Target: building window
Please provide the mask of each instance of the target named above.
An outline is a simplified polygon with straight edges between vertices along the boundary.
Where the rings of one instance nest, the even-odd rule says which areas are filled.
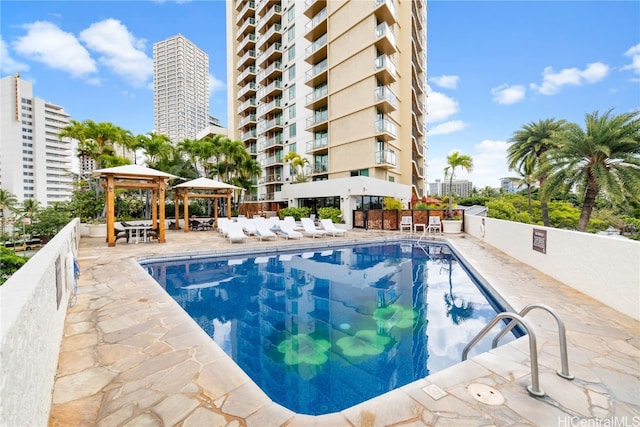
[[[294,24],[287,32],[287,39],[289,42],[294,41],[295,37],[295,26]]]
[[[289,126],[289,137],[295,137],[296,135],[296,131],[297,131],[296,127],[296,123],[293,123],[293,124]]]
[[[354,177],[355,176],[369,176],[369,169],[362,169],[358,170],[353,170],[350,172],[350,176]]]
[[[287,58],[288,62],[293,62],[295,59],[295,45],[292,46],[292,47],[288,49],[287,54]]]
[[[288,70],[288,76],[289,80],[294,80],[295,78],[295,72],[296,72],[295,68],[295,64],[293,64]]]
[[[290,99],[294,99],[296,94],[295,85],[291,85],[288,90],[288,98]]]
[[[295,118],[296,116],[296,105],[294,104],[288,108],[288,118],[291,119]]]

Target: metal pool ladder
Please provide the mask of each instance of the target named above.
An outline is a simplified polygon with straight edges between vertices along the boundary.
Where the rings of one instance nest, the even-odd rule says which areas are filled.
[[[557,374],[566,379],[571,380],[575,377],[569,373],[566,339],[566,330],[563,322],[558,313],[549,306],[539,303],[536,303],[528,305],[518,313],[508,312],[504,312],[500,313],[479,332],[463,350],[462,355],[462,361],[466,360],[470,349],[474,346],[502,319],[510,318],[511,320],[507,325],[492,341],[492,349],[496,348],[499,341],[504,336],[519,323],[523,326],[527,333],[529,338],[529,343],[531,366],[531,372],[532,384],[526,387],[531,396],[542,397],[546,394],[540,387],[539,382],[539,374],[537,354],[537,341],[534,331],[524,318],[530,311],[537,308],[549,312],[554,318],[558,326],[558,332],[561,356],[561,370],[557,371]]]

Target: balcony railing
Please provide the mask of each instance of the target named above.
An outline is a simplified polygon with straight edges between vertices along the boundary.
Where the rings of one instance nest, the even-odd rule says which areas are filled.
[[[396,67],[394,63],[393,63],[388,55],[379,55],[375,60],[375,66],[376,70],[386,69],[395,77],[397,74]]]
[[[258,114],[262,116],[263,115],[268,113],[277,108],[281,108],[282,104],[282,100],[280,99],[275,99],[266,104],[263,104],[258,107]]]
[[[306,48],[305,53],[306,58],[323,47],[326,46],[327,42],[327,35],[326,33],[314,41],[311,45]]]
[[[312,169],[312,173],[314,174],[318,174],[327,173],[328,171],[328,164],[315,164]]]
[[[397,106],[397,98],[395,94],[388,87],[384,86],[379,86],[374,91],[374,96],[375,102],[387,101],[396,108]]]
[[[250,76],[255,76],[256,72],[256,70],[255,66],[250,66],[246,68],[240,73],[240,74],[237,79],[237,83],[241,82],[246,78]]]
[[[312,93],[311,93],[306,96],[306,104],[308,104],[326,96],[327,96],[328,92],[328,87],[329,86],[325,85],[320,88],[321,89],[313,90]]]
[[[328,120],[328,111],[318,114],[314,114],[313,116],[306,119],[306,126],[307,128],[311,127]]]
[[[324,136],[324,137],[316,139],[314,139],[311,141],[307,142],[306,147],[306,151],[309,152],[324,148],[328,146],[328,136]]]
[[[394,138],[397,134],[397,126],[389,120],[387,119],[378,119],[375,124],[376,128],[376,132],[377,134],[382,133],[387,133],[393,136]]]
[[[305,76],[306,80],[308,80],[320,73],[326,70],[328,66],[328,60],[326,59],[319,63],[314,65],[311,69],[306,72]]]
[[[391,150],[380,150],[382,151],[377,151],[375,157],[376,161],[376,165],[387,165],[396,166],[397,162],[397,158],[395,152]]]
[[[252,98],[242,103],[238,108],[238,113],[241,113],[247,109],[247,108],[254,107],[257,105],[257,102],[255,98]]]

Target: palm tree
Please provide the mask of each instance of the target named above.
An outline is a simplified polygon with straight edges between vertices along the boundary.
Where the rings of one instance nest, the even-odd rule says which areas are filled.
[[[508,165],[511,170],[523,170],[525,166],[530,169],[533,174],[537,173],[539,184],[542,188],[547,177],[545,173],[540,173],[538,169],[541,161],[544,155],[549,149],[556,148],[558,143],[554,137],[564,130],[567,125],[565,120],[546,119],[540,120],[536,123],[532,122],[524,126],[513,134],[509,141],[511,144],[508,148],[507,153]],[[540,198],[543,223],[546,227],[550,225],[547,202],[547,199]]]
[[[5,211],[7,210],[12,211],[17,203],[17,197],[13,194],[7,190],[0,188],[0,223],[1,225],[0,236],[3,236],[5,231],[5,217],[6,219]]]
[[[544,163],[540,173],[548,175],[546,183],[542,188],[544,198],[560,190],[577,188],[583,195],[583,204],[577,228],[579,232],[586,230],[596,199],[603,192],[615,202],[640,198],[640,110],[614,115],[610,109],[603,116],[596,112],[585,115],[585,130],[576,124],[570,124],[564,132],[558,136],[559,148],[549,151],[549,157]]]
[[[146,135],[137,135],[138,146],[144,151],[148,165],[152,167],[156,167],[161,162],[169,159],[173,152],[173,146],[169,137],[163,134],[159,134],[152,132]]]
[[[530,161],[525,161],[519,165],[517,172],[521,178],[518,187],[526,186],[527,191],[528,203],[528,211],[530,216],[533,216],[532,205],[532,197],[531,186],[537,181],[534,177],[533,171],[533,167]]]
[[[305,182],[309,179],[305,174],[304,170],[305,166],[309,164],[308,159],[303,157],[298,153],[293,151],[290,151],[285,155],[284,160],[286,162],[290,162],[295,172],[297,182]],[[300,171],[300,173],[297,172]]]
[[[36,215],[41,209],[40,202],[35,199],[24,199],[20,210],[23,214],[25,218],[27,218],[31,221],[33,221]]]
[[[456,168],[460,167],[467,170],[467,172],[471,172],[473,168],[473,161],[470,156],[462,154],[457,151],[455,151],[447,157],[447,165],[444,169],[444,175],[445,181],[449,176],[449,190],[448,213],[449,218],[453,217],[453,208],[452,204],[453,194],[453,189],[452,184]]]

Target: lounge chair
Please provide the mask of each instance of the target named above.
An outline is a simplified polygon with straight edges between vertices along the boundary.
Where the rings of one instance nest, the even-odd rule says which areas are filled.
[[[287,228],[294,230],[299,231],[303,230],[303,227],[299,226],[296,222],[295,218],[292,216],[285,216],[282,221],[283,222],[289,227]]]
[[[265,239],[273,239],[273,240],[277,239],[277,235],[272,231],[270,229],[266,222],[262,221],[259,221],[255,223],[256,227],[256,232],[255,237],[259,239],[261,241]]]
[[[310,236],[314,238],[319,237],[323,237],[327,235],[327,230],[321,230],[316,228],[312,219],[310,218],[301,218],[301,223],[304,229],[302,233],[307,236]]]
[[[229,225],[226,238],[228,239],[230,243],[237,242],[246,242],[247,237],[243,230],[241,225],[239,223],[231,222]]]
[[[290,225],[281,220],[276,224],[271,227],[271,230],[278,234],[283,235],[287,239],[299,239],[303,237],[302,233],[299,232],[290,227]]]
[[[225,237],[228,233],[229,224],[233,223],[227,218],[219,218],[218,221],[218,231]]]
[[[246,234],[253,236],[256,234],[256,228],[255,221],[252,219],[244,218],[240,218],[239,216],[238,221],[242,226]]]
[[[117,228],[114,225],[115,241],[116,241],[122,238],[125,238],[127,243],[129,243],[130,236],[130,232],[131,231]],[[121,223],[124,228],[125,224],[125,223]]]
[[[326,232],[334,237],[339,236],[343,236],[346,234],[346,230],[337,228],[331,219],[327,219],[320,219],[320,222],[323,228]]]

